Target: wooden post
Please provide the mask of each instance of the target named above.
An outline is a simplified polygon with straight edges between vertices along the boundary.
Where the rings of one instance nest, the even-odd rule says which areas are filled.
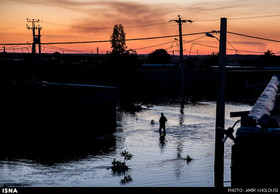
[[[215,178],[215,187],[218,188],[222,188],[224,184],[224,144],[222,141],[224,135],[223,131],[218,128],[220,128],[224,129],[225,106],[225,77],[226,55],[226,46],[227,24],[227,19],[225,18],[221,18],[220,34],[219,51],[219,66],[218,70],[217,89],[217,97],[216,114],[216,118],[215,141],[215,160],[214,164]]]

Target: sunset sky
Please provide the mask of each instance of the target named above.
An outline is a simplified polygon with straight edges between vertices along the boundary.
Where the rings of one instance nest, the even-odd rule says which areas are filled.
[[[21,43],[32,42],[32,34],[31,30],[26,29],[26,18],[35,19],[41,19],[39,24],[42,28],[42,43],[53,42],[62,42],[104,40],[109,40],[112,33],[113,26],[116,24],[123,24],[127,39],[170,35],[174,35],[178,34],[178,25],[173,22],[169,23],[169,20],[177,19],[179,14],[184,19],[193,20],[193,23],[187,23],[183,24],[183,34],[217,30],[220,28],[220,18],[224,17],[228,18],[228,31],[266,38],[280,41],[280,0],[274,0],[172,0],[101,0],[0,0],[0,6],[1,10],[0,15],[0,43]],[[267,50],[271,50],[278,55],[280,54],[280,43],[249,38],[228,34],[228,49],[227,54],[233,54],[237,52],[232,48],[239,50],[238,54],[260,54]],[[218,51],[218,41],[203,35],[184,36],[184,54],[210,54]],[[127,41],[127,45],[129,49],[136,49],[138,54],[149,53],[159,48],[167,49],[171,54],[174,49],[177,55],[178,43],[174,38],[166,38],[164,39],[134,41]],[[71,52],[80,52],[95,53],[98,46],[100,54],[110,50],[110,43],[91,43],[89,44],[45,45],[42,46],[42,52],[47,52],[52,53],[56,51],[68,53]],[[11,52],[31,52],[31,46],[6,46],[6,51]],[[3,51],[3,46],[1,46],[0,51]],[[219,34],[214,35],[219,38]],[[159,44],[163,45],[151,47]],[[191,41],[195,39],[199,40]]]

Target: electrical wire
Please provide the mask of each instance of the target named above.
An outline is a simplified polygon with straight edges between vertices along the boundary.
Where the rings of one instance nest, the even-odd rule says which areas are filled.
[[[234,18],[230,18],[227,20],[237,20],[252,19],[258,19],[263,18],[276,17],[280,17],[280,15],[278,14],[276,15],[269,15],[255,16],[244,17]]]
[[[128,39],[125,41],[129,41],[142,40],[146,40],[157,39],[168,38],[177,37],[180,35],[170,35],[168,36],[164,36],[152,37],[142,38]],[[182,36],[191,36],[195,35],[204,34],[208,32],[198,32],[196,33],[182,34]]]
[[[168,24],[167,22],[159,22],[157,23],[145,24],[141,25],[131,26],[123,26],[126,28],[137,28],[151,26],[159,25]],[[110,29],[112,29],[111,27]]]
[[[16,46],[9,47],[5,47],[6,50],[9,50],[14,49],[22,46],[20,45],[14,45]]]
[[[46,48],[54,50],[54,49],[59,50],[72,52],[85,53],[89,53],[89,51],[78,50],[63,48],[55,46],[47,45],[46,45],[45,44]]]
[[[237,50],[240,54],[240,52],[255,53],[260,53],[258,54],[263,53],[265,52],[255,51],[242,50],[232,49],[228,49],[226,50],[236,51]],[[220,47],[216,46],[209,45],[198,43],[192,43],[194,44],[207,47],[214,48],[218,49]]]
[[[1,26],[0,29],[0,31],[2,31],[14,28],[22,24],[24,22],[22,21],[26,21],[22,19],[20,20],[19,21],[5,26]]]
[[[54,42],[40,43],[43,45],[66,44],[77,44],[94,43],[102,43],[111,42],[111,40],[98,40],[94,41],[85,41],[67,42]],[[178,37],[178,35],[169,35],[165,36],[160,36],[152,37],[138,38],[126,39],[126,41],[136,41],[145,40],[160,39],[176,37]],[[30,45],[33,43],[0,43],[0,45]],[[196,33],[182,34],[182,36],[190,36],[202,34],[209,33],[207,32],[198,32]]]
[[[126,29],[131,28],[138,28],[152,26],[167,24],[169,23],[166,22],[159,22],[155,23],[145,24],[142,25],[128,26],[123,25]],[[94,30],[111,30],[114,28],[110,27],[83,27],[83,29]],[[58,26],[67,27],[67,25],[61,25],[57,23],[47,22],[45,22],[46,24]]]
[[[237,50],[228,40],[227,43],[237,52],[235,53],[239,53],[240,54],[239,50]]]
[[[232,18],[228,18],[228,20],[238,20],[255,19],[263,18],[276,17],[280,17],[279,13],[274,15],[264,15],[258,16],[244,17]],[[159,25],[168,24],[168,22],[154,22],[156,23],[145,24],[141,25],[129,26],[122,25],[126,28],[138,28],[151,26],[155,26]],[[94,30],[112,30],[112,27],[89,27],[85,29]],[[204,20],[194,20],[194,22],[204,22],[219,21],[219,19],[211,19],[207,20],[208,19]],[[57,26],[62,26],[66,27],[67,25],[60,24],[56,23],[48,22],[44,21],[44,23]],[[183,16],[182,19],[184,19]],[[0,30],[1,32],[1,28]]]
[[[266,18],[273,17],[280,17],[280,15],[278,14],[274,14],[276,15],[265,15],[257,16],[243,17],[231,18],[227,18],[227,20],[239,20],[254,19]],[[218,19],[208,19],[204,20],[194,20],[194,22],[211,22],[215,21],[217,22],[220,20]]]
[[[260,37],[249,35],[238,33],[228,31],[227,33],[240,36],[251,38],[262,40],[267,41],[276,42],[280,43],[280,40],[275,40],[266,38]]]
[[[196,41],[197,40],[201,39],[206,37],[207,36],[203,36],[192,40],[187,41],[183,41],[183,44]]]
[[[178,41],[176,40],[174,40],[171,45],[170,47],[166,48],[165,49],[165,50],[169,50],[170,53],[171,51],[170,52],[171,48],[176,47],[178,47]],[[173,45],[175,41],[176,45],[174,47]]]
[[[8,46],[15,45],[31,45],[33,44],[28,42],[26,43],[0,43],[0,45]]]
[[[98,40],[96,41],[88,41],[68,42],[53,42],[41,43],[41,45],[46,45],[65,44],[76,44],[95,43],[101,43],[110,42],[110,40]],[[271,39],[260,37],[249,35],[233,32],[228,31],[227,33],[239,36],[241,36],[249,38],[259,39],[259,40],[275,42],[279,43],[280,41],[278,40]],[[138,38],[126,39],[126,41],[131,41],[150,40],[156,39],[171,38],[177,37],[180,35],[169,35],[165,36],[160,36],[152,37]],[[12,46],[12,45],[16,46],[31,45],[33,44],[29,42],[25,43],[0,43],[0,45],[8,46]],[[172,43],[171,47],[169,47],[165,50],[171,49],[173,46],[174,41],[171,41],[164,43],[145,47],[136,49],[137,50],[163,45],[167,44]],[[264,52],[251,51],[241,50],[237,50],[232,44],[228,42],[228,44],[234,49],[227,49],[229,50],[233,50],[237,52],[245,52],[258,53],[262,53]],[[183,34],[182,36],[191,36],[195,35],[204,34],[208,32],[198,32],[196,33]],[[205,46],[213,48],[219,48],[215,46],[214,46],[197,43],[192,43],[198,45]],[[184,44],[187,43],[195,41],[205,37],[205,36],[188,41],[184,41]],[[87,51],[82,51],[67,49],[62,49],[64,50],[68,50],[74,52],[85,52]]]
[[[163,43],[149,46],[138,48],[133,50],[140,50],[154,47],[161,46],[167,44],[172,43],[175,41],[173,40],[171,41],[170,41]]]

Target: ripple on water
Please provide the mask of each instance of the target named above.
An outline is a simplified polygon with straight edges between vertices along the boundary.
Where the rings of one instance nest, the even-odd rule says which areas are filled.
[[[184,111],[180,110],[180,105],[170,106],[172,105],[157,105],[143,111],[133,114],[122,112],[118,112],[117,117],[117,128],[115,133],[116,143],[114,149],[108,153],[102,153],[98,155],[91,155],[85,158],[78,160],[47,166],[27,160],[20,160],[0,161],[0,186],[7,184],[19,184],[25,186],[75,186],[98,187],[117,187],[121,186],[142,187],[160,187],[164,186],[177,187],[213,187],[214,157],[214,145],[215,114],[216,108],[215,103],[211,102],[203,102],[196,105],[186,105]],[[115,157],[118,160],[123,160],[120,154],[124,149],[134,155],[132,159],[126,162],[130,169],[123,175],[115,175],[110,168]],[[229,112],[236,111],[248,110],[250,106],[239,104],[230,104],[226,106],[226,125],[232,125],[236,120],[229,117]],[[230,177],[230,162],[231,144],[228,139],[225,145],[225,175],[228,180]],[[167,126],[167,131],[165,137],[160,137],[158,130],[159,125],[158,120],[162,111],[168,119]],[[120,183],[125,175],[129,175],[132,180],[125,185]],[[189,163],[185,160],[188,154],[193,160]],[[155,120],[155,125],[151,124],[151,119]]]

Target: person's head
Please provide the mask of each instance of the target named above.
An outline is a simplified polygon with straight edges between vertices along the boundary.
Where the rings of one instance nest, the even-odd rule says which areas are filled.
[[[161,116],[164,116],[163,112],[162,114],[161,112]]]

